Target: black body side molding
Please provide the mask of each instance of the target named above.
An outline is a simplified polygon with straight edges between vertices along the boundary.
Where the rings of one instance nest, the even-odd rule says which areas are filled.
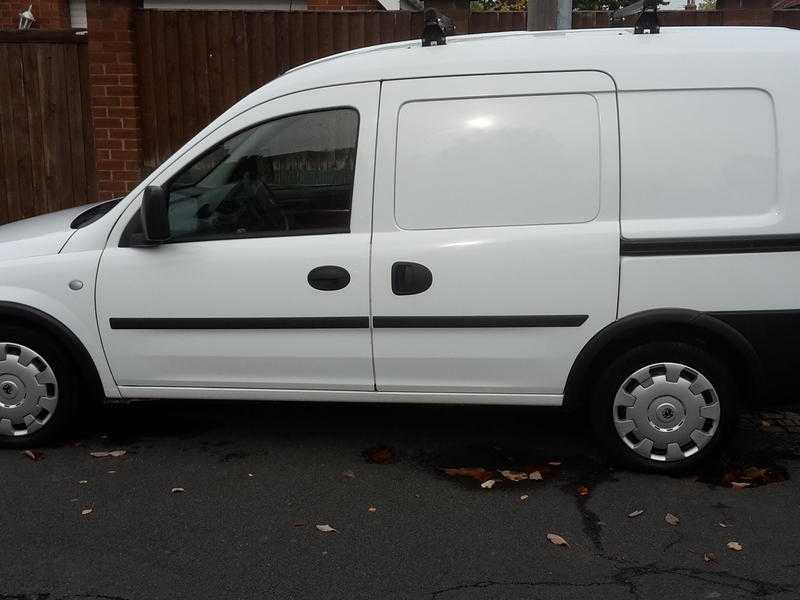
[[[781,252],[800,252],[800,235],[794,234],[782,235],[726,236],[687,238],[656,238],[634,239],[622,238],[620,242],[620,253],[624,256],[659,256],[682,255]]]
[[[110,318],[110,328],[116,330],[239,330],[248,329],[252,330],[287,329],[352,329],[369,328],[369,317],[294,317],[262,318]]]
[[[378,328],[516,328],[541,327],[577,327],[581,325],[588,319],[588,315],[533,315],[507,316],[379,316],[373,317],[373,327]]]

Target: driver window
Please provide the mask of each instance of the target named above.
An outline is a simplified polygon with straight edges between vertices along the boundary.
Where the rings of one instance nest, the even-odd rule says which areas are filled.
[[[176,175],[168,184],[170,224],[173,242],[230,238],[341,233],[349,232],[358,129],[358,113],[352,109],[335,109],[284,117],[264,123],[236,135],[219,144]]]

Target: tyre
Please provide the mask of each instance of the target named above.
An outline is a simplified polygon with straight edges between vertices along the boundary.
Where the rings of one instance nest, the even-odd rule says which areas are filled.
[[[0,326],[0,447],[23,448],[45,445],[54,441],[64,432],[72,419],[75,407],[74,394],[76,387],[75,371],[69,357],[58,343],[48,335],[36,330],[13,326]]]
[[[590,416],[595,434],[616,461],[630,467],[642,470],[676,473],[691,468],[714,454],[730,431],[736,415],[738,386],[731,370],[723,361],[706,351],[688,343],[656,341],[643,344],[624,352],[599,375],[591,397]]]

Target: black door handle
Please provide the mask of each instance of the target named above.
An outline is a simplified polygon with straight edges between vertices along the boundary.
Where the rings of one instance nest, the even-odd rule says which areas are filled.
[[[308,275],[308,283],[317,290],[328,291],[340,290],[347,286],[350,282],[350,275],[348,271],[342,267],[329,265],[322,266],[312,269]]]
[[[392,290],[395,295],[410,295],[422,293],[431,287],[433,280],[431,271],[423,265],[411,262],[397,262],[393,264],[391,276],[392,284]]]

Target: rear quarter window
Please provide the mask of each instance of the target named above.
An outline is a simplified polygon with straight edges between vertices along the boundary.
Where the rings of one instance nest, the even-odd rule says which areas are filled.
[[[398,226],[407,229],[429,229],[573,223],[590,221],[598,214],[600,199],[600,132],[597,101],[591,94],[562,94],[555,95],[448,99],[405,103],[399,110],[395,191],[395,216]]]

